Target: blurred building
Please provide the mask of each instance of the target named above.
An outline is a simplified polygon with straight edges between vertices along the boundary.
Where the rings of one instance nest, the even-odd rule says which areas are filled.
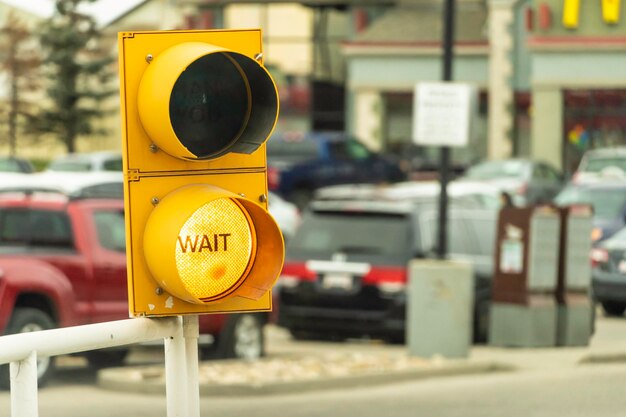
[[[442,74],[442,29],[443,0],[135,0],[126,2],[99,20],[112,53],[117,54],[117,31],[179,29],[262,28],[264,39],[264,61],[278,83],[281,100],[281,113],[278,130],[348,130],[376,149],[386,150],[410,143],[413,119],[413,90],[417,82],[441,80]],[[471,83],[478,93],[478,105],[470,147],[454,152],[467,160],[521,156],[541,158],[570,171],[585,150],[595,147],[626,144],[626,5],[620,5],[624,0],[456,0],[454,80]],[[106,138],[83,138],[79,150],[119,149],[119,116],[115,114],[102,124],[111,132]],[[5,12],[7,0],[0,0],[0,20]],[[94,7],[110,0],[99,0]],[[115,97],[110,106],[118,106]]]
[[[547,155],[560,162],[566,171],[571,172],[585,150],[598,147],[626,145],[626,5],[623,0],[606,1],[572,0],[543,0],[530,3],[524,10],[528,35],[526,42],[531,58],[530,88],[532,99],[531,153],[539,155]]]
[[[413,117],[413,93],[416,83],[423,81],[438,81],[442,79],[442,62],[443,2],[430,0],[401,2],[381,16],[359,30],[357,34],[345,44],[344,51],[347,63],[347,77],[348,127],[373,147],[380,149],[395,148],[411,140]],[[478,91],[479,104],[471,140],[467,150],[462,150],[470,160],[486,155],[487,108],[486,103],[489,86],[489,47],[487,21],[488,15],[487,5],[481,0],[457,0],[453,73],[453,80],[471,83]]]
[[[583,0],[493,0],[487,1],[457,0],[455,43],[454,80],[472,83],[481,93],[474,140],[466,151],[469,157],[500,158],[514,155],[542,158],[570,173],[586,149],[603,146],[626,145],[626,22],[626,7],[619,7],[621,0],[598,2]],[[404,0],[348,41],[344,49],[348,68],[348,127],[372,144],[384,148],[398,142],[409,141],[411,131],[413,86],[416,82],[441,80],[442,0]]]

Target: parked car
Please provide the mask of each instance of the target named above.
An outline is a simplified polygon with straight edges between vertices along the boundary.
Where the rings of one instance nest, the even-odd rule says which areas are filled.
[[[405,336],[406,288],[408,281],[408,262],[414,258],[424,258],[432,255],[435,247],[438,216],[435,202],[428,203],[408,199],[393,201],[378,200],[356,201],[313,201],[293,239],[288,242],[284,268],[278,283],[278,324],[287,328],[295,338],[341,338],[368,336],[403,342]],[[451,205],[449,209],[449,258],[472,262],[475,275],[474,326],[473,333],[476,341],[486,341],[493,265],[493,249],[498,211],[489,209],[467,209]]]
[[[0,172],[0,188],[9,186],[13,186],[17,184],[21,184],[26,183],[30,181],[30,177],[37,174],[30,174],[11,172]]]
[[[577,169],[571,180],[578,183],[588,181],[600,180],[610,178],[626,179],[626,147],[613,147],[611,148],[602,148],[586,151],[581,160]]]
[[[35,170],[31,162],[25,159],[14,157],[0,157],[0,172],[20,173],[29,174],[35,171]]]
[[[267,143],[268,181],[270,189],[294,203],[301,209],[305,208],[312,197],[315,190],[323,186],[352,183],[373,183],[394,182],[404,179],[405,175],[398,166],[381,155],[371,151],[356,139],[343,133],[313,133],[309,134],[274,134]]]
[[[591,253],[592,269],[592,292],[595,301],[599,302],[607,315],[612,316],[621,316],[626,310],[626,228],[622,228],[611,237],[603,241],[593,248]]]
[[[409,181],[390,184],[377,185],[369,184],[351,184],[322,187],[315,192],[315,200],[369,200],[373,199],[386,200],[420,200],[433,201],[438,198],[441,190],[441,184],[437,181]],[[469,208],[487,208],[496,209],[501,206],[499,188],[481,182],[465,181],[451,181],[447,187],[448,198],[458,206]]]
[[[122,157],[119,152],[109,151],[100,151],[102,152],[82,153],[73,153],[61,156],[56,158],[51,161],[47,168],[48,171],[74,172],[105,171],[122,171]]]
[[[514,158],[510,159],[484,161],[469,168],[460,180],[480,181],[489,183],[508,193],[512,198],[515,205],[524,206],[533,204],[550,202],[562,188],[564,184],[562,174],[553,167],[546,163],[529,159]]]
[[[393,159],[409,179],[419,181],[430,180],[434,180],[439,177],[440,155],[439,149],[432,147],[420,146],[408,141],[391,145],[385,153]],[[463,174],[471,164],[473,150],[469,147],[455,147],[451,149],[449,167],[450,177],[455,178]]]
[[[593,230],[591,238],[596,243],[609,237],[626,225],[626,181],[613,180],[613,181],[570,183],[555,197],[554,201],[557,205],[562,206],[577,204],[590,204],[593,208]]]

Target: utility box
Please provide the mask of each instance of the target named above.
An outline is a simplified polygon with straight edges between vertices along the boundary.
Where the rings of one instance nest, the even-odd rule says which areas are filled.
[[[557,209],[549,206],[522,207],[503,207],[499,213],[494,265],[494,279],[492,289],[492,302],[490,316],[489,344],[496,346],[545,347],[556,345],[557,307],[555,296],[558,272],[561,219]]]
[[[429,357],[436,355],[452,358],[464,358],[468,356],[472,337],[472,327],[474,291],[473,269],[470,263],[441,260],[414,260],[409,263],[409,278],[407,320],[407,343],[410,356]]]
[[[593,331],[594,305],[591,296],[591,267],[589,259],[592,243],[591,238],[592,226],[592,207],[588,205],[575,205],[558,209],[561,219],[561,247],[559,259],[559,267],[556,296],[558,306],[557,313],[557,346],[587,346]]]

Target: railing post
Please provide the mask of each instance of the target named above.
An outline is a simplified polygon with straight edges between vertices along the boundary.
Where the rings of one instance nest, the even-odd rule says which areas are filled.
[[[179,328],[173,336],[165,339],[165,366],[166,388],[167,417],[200,417],[199,406],[198,354],[198,347],[199,327],[197,314],[189,316],[179,317]]]
[[[38,417],[38,396],[37,373],[37,355],[36,351],[32,351],[25,359],[10,363],[11,404],[11,417]]]
[[[166,395],[167,417],[188,417],[187,398],[187,384],[186,371],[185,348],[182,323],[182,317],[178,317],[178,328],[174,335],[164,339],[165,359]]]
[[[200,417],[199,402],[199,379],[198,375],[199,367],[198,361],[199,355],[198,348],[199,326],[199,317],[196,315],[189,315],[183,317],[183,334],[185,341],[186,358],[187,386],[188,394],[187,396],[189,417]]]

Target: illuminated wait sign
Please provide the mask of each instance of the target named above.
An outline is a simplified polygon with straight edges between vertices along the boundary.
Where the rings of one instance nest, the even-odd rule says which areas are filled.
[[[176,255],[176,263],[178,274],[188,293],[194,298],[206,301],[224,296],[237,286],[241,278],[245,277],[253,253],[254,231],[249,218],[236,201],[228,198],[221,198],[210,202],[200,207],[190,216],[181,229],[177,238]]]
[[[268,290],[263,286],[268,273],[274,274],[275,266],[270,262],[283,245],[279,229],[263,208],[243,197],[208,184],[194,184],[178,189],[159,200],[149,217],[144,231],[143,244],[146,265],[159,289],[189,303],[202,305],[222,301],[232,296],[254,299]],[[260,276],[261,280],[253,280],[254,276]],[[264,252],[258,248],[268,248]]]

